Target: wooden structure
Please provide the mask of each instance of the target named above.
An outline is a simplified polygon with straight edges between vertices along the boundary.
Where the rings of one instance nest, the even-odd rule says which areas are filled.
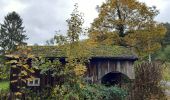
[[[102,78],[107,75],[111,73],[112,73],[112,75],[119,73],[120,73],[127,76],[130,79],[134,79],[134,71],[133,64],[136,59],[137,61],[137,58],[135,57],[94,57],[90,60],[90,64],[88,66],[88,70],[86,76],[86,78],[92,82],[92,83],[96,83],[96,82],[100,83],[102,82]]]
[[[85,78],[88,82],[95,83],[103,83],[107,80],[108,81],[116,81],[120,82],[122,78],[122,76],[126,76],[130,79],[134,79],[134,75],[133,66],[134,61],[137,60],[137,57],[128,49],[120,47],[109,47],[105,46],[103,47],[98,47],[91,50],[91,54],[90,61],[87,65],[87,71],[85,77]],[[12,92],[20,91],[18,87],[23,85],[34,90],[40,90],[44,88],[46,86],[53,86],[57,80],[56,78],[52,76],[50,70],[47,75],[40,74],[41,70],[36,69],[34,74],[30,73],[29,75],[31,76],[31,75],[35,77],[35,79],[26,83],[19,81],[14,84],[10,84],[10,88]],[[64,57],[61,57],[65,54],[63,54],[59,57],[52,55],[53,51],[55,51],[54,54],[58,54],[58,50],[55,50],[54,47],[49,47],[53,49],[51,49],[44,47],[34,47],[33,50],[34,54],[37,54],[37,52],[42,52],[42,50],[49,50],[45,52],[50,52],[51,54],[50,56],[49,54],[45,55],[41,54],[36,56],[42,56],[42,55],[47,58],[51,58],[49,60],[55,59],[56,58],[60,58],[60,60],[62,63],[66,63]],[[21,69],[14,69],[11,67],[10,79],[11,81],[17,79],[17,74],[19,74],[20,71],[21,73]],[[31,60],[30,60],[27,61],[27,62],[31,68]],[[15,74],[16,76],[12,76]]]

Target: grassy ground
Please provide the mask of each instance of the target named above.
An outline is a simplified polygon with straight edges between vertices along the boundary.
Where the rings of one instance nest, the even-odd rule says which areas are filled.
[[[163,72],[163,77],[165,81],[170,81],[170,63],[166,63],[166,66]]]
[[[164,68],[163,75],[164,81],[170,82],[170,63],[168,61],[166,64],[165,70]],[[165,86],[167,92],[168,90],[169,92],[167,94],[167,100],[170,100],[170,87],[169,85]]]
[[[0,81],[0,90],[8,90],[9,88],[9,81]]]

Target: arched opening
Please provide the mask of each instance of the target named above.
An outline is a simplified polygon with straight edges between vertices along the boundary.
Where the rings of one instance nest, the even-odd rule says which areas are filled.
[[[106,85],[109,86],[117,85],[120,86],[125,83],[129,83],[130,81],[129,77],[126,75],[120,72],[111,72],[107,74],[102,77],[101,82],[101,83]]]

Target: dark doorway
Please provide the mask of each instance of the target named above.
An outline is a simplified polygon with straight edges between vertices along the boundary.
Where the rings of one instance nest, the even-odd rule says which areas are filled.
[[[107,85],[108,86],[112,86],[116,85],[120,86],[124,83],[129,83],[130,81],[129,77],[124,74],[120,72],[113,72],[109,73],[102,77],[101,82],[103,84]]]

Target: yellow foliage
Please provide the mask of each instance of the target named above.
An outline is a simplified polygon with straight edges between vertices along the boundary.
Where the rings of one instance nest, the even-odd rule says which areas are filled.
[[[14,54],[9,54],[4,56],[7,56],[5,57],[15,58],[19,58],[19,56]]]
[[[112,45],[114,44],[123,46],[127,46],[135,48],[135,51],[141,56],[151,53],[158,49],[161,45],[160,44],[161,38],[162,40],[165,35],[166,29],[160,24],[155,21],[154,22],[154,17],[158,14],[158,10],[154,7],[149,7],[144,3],[140,2],[136,0],[108,0],[100,6],[99,10],[99,14],[98,18],[95,19],[90,29],[89,34],[90,40],[97,42],[100,44]]]
[[[17,96],[21,96],[23,94],[20,92],[15,92],[16,97]]]
[[[26,80],[25,79],[21,79],[21,82],[22,80],[25,84],[26,82]]]
[[[16,68],[17,66],[16,65],[12,65],[11,68]]]
[[[22,74],[25,76],[29,74],[25,71],[21,71],[21,75]]]
[[[139,56],[147,55],[145,54],[150,54],[154,52],[160,48],[161,47],[160,43],[161,39],[163,39],[165,35],[166,29],[160,24],[157,24],[153,25],[149,25],[147,26],[149,27],[144,30],[137,30],[132,32],[134,33],[129,34],[124,37],[124,41],[127,42],[125,43],[131,47],[135,48],[136,52],[140,55]]]
[[[17,63],[17,60],[11,60],[7,62],[5,63],[7,64]]]
[[[16,83],[17,81],[18,80],[14,80],[10,81],[10,83]]]
[[[18,75],[14,74],[12,74],[13,77],[14,75],[14,77]]]
[[[75,66],[74,71],[77,76],[81,76],[84,75],[87,70],[86,66],[82,65],[83,64],[79,64]]]
[[[30,67],[27,65],[22,65],[23,68],[28,69]]]
[[[32,81],[34,79],[32,78],[27,78],[27,81]]]
[[[12,68],[18,68],[16,69],[20,70],[20,72],[16,74],[13,74],[13,76],[17,76],[17,79],[16,80],[12,80],[11,83],[12,84],[18,82],[18,80],[24,82],[25,84],[28,79],[29,81],[29,78],[33,78],[34,77],[29,75],[32,73],[35,73],[34,69],[28,65],[28,61],[30,58],[34,59],[34,55],[31,54],[31,49],[26,47],[21,47],[23,46],[17,48],[18,50],[12,54],[8,55],[7,56],[7,57],[11,57],[17,59],[15,60],[11,60],[8,62],[6,63],[11,64],[15,63],[15,65],[12,65],[11,69]],[[20,93],[16,93],[16,95],[20,95]]]
[[[33,58],[34,56],[35,55],[29,54],[28,53],[28,58]]]
[[[81,83],[79,84],[80,88],[84,88],[85,86],[85,85]]]

